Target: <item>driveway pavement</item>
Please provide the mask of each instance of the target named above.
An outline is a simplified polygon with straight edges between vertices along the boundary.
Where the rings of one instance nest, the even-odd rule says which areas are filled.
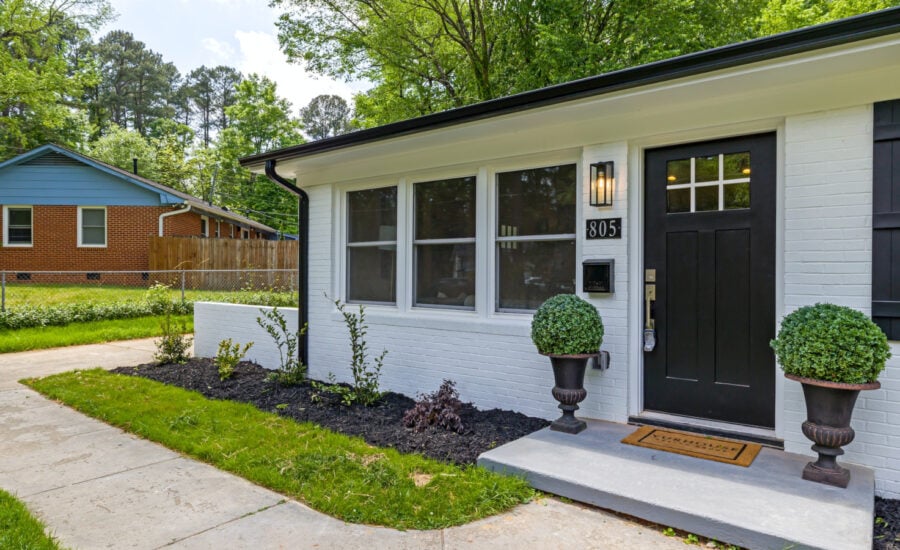
[[[459,527],[430,531],[405,531],[345,523],[283,496],[63,407],[18,384],[16,380],[80,368],[128,366],[151,361],[155,347],[151,339],[0,355],[0,487],[18,496],[48,527],[64,546],[75,549],[114,548],[349,549],[560,548],[685,548],[681,540],[602,511],[545,497],[504,514]]]

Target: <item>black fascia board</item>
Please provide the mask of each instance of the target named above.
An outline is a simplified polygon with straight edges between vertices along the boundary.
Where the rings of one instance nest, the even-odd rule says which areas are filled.
[[[516,112],[710,72],[887,35],[900,32],[900,7],[831,22],[698,52],[513,95],[389,124],[242,158],[239,163],[243,166],[263,164],[268,160],[286,160],[369,143]]]

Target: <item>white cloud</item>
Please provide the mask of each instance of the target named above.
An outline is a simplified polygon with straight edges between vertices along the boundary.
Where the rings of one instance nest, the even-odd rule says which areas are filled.
[[[203,48],[213,54],[217,60],[218,63],[227,64],[234,58],[235,52],[234,48],[229,43],[215,39],[215,38],[208,37],[201,40]]]
[[[298,65],[289,64],[284,54],[280,50],[275,35],[257,31],[236,31],[235,36],[239,44],[240,53],[236,62],[236,68],[245,74],[255,73],[266,76],[277,83],[279,95],[288,99],[292,103],[295,116],[298,109],[307,105],[312,98],[324,94],[338,95],[350,102],[355,89],[347,83],[310,74]]]

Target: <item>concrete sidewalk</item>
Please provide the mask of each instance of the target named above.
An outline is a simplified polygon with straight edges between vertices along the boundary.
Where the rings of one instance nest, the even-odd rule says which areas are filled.
[[[403,531],[343,523],[278,494],[87,417],[52,402],[15,382],[24,377],[41,376],[78,368],[127,366],[151,361],[155,346],[150,339],[0,355],[0,486],[23,500],[64,546],[76,549],[109,548],[308,548],[325,549],[417,548],[429,549],[474,548],[685,548],[680,539],[666,537],[657,531],[601,511],[548,498],[518,507],[511,512],[459,527],[433,531]]]

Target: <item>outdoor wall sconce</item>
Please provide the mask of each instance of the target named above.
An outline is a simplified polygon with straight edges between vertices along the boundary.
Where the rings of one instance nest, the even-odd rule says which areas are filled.
[[[614,178],[614,161],[592,163],[590,166],[590,206],[612,206],[613,202],[612,198]]]

